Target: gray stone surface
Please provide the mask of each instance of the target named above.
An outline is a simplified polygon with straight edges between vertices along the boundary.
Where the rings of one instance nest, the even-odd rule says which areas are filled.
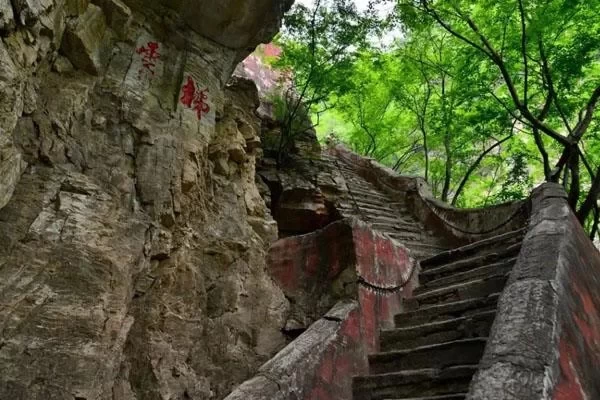
[[[104,37],[107,32],[106,19],[101,8],[94,5],[90,4],[82,15],[77,19],[69,24],[63,40],[62,50],[73,65],[82,70],[91,74],[99,74],[107,61],[108,56]]]
[[[220,399],[287,343],[281,332],[288,308],[287,300],[265,272],[265,253],[277,231],[255,184],[256,146],[260,123],[256,115],[256,88],[241,80],[225,87],[239,53],[181,25],[170,25],[170,15],[138,14],[121,1],[49,0],[14,0],[15,22],[0,2],[0,199],[0,399],[53,400]],[[199,119],[196,110],[181,104],[182,87],[190,76],[198,91],[208,89],[208,111]],[[142,47],[156,42],[159,56],[151,66],[145,62]],[[249,24],[268,27],[272,17],[256,14],[244,16]],[[217,166],[227,166],[228,176],[219,175]],[[250,40],[243,45],[251,47],[258,43]]]
[[[260,368],[257,375],[236,388],[225,400],[277,400],[302,399],[311,394],[311,384],[320,371],[319,367],[326,352],[331,344],[340,338],[340,328],[350,313],[357,310],[358,304],[353,300],[336,304],[325,316],[314,323],[301,335]]]
[[[277,31],[284,11],[292,5],[293,0],[224,0],[220,1],[204,0],[124,0],[126,4],[139,11],[147,13],[161,13],[171,19],[173,24],[184,22],[194,31],[217,42],[222,45],[235,50],[246,50],[260,42],[268,42]]]
[[[560,264],[565,254],[564,240],[569,234],[569,219],[572,213],[566,202],[566,195],[560,186],[553,184],[545,184],[535,190],[531,197],[532,205],[530,223],[519,257],[499,302],[498,313],[480,367],[473,380],[468,398],[480,400],[511,399],[549,399],[558,379],[559,373],[558,368],[560,325],[558,317],[558,304],[567,300],[558,293]]]
[[[10,0],[0,0],[0,31],[5,30],[13,29],[15,25],[13,8]]]

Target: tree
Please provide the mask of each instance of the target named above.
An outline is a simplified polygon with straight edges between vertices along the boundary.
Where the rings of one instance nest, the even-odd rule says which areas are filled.
[[[432,29],[423,35],[409,35],[391,51],[379,52],[371,51],[364,53],[350,76],[351,80],[359,90],[350,90],[339,98],[339,110],[346,120],[352,121],[355,130],[345,133],[354,149],[406,173],[422,174],[431,184],[435,193],[445,200],[451,200],[456,204],[468,181],[487,155],[505,143],[512,135],[498,144],[486,130],[493,129],[500,135],[507,134],[511,127],[510,115],[504,110],[494,110],[494,99],[474,83],[475,70],[465,75],[460,72],[470,69],[470,59],[448,44],[451,35],[439,30]]]
[[[587,219],[595,208],[600,190],[600,174],[590,161],[584,149],[586,133],[599,129],[595,113],[600,101],[600,81],[598,55],[600,40],[599,3],[579,0],[559,1],[518,0],[498,2],[487,0],[472,1],[440,0],[419,0],[402,3],[400,8],[406,22],[417,29],[427,26],[427,20],[415,16],[425,16],[436,25],[453,36],[455,40],[477,52],[480,66],[494,67],[496,74],[491,76],[487,83],[490,92],[501,106],[511,113],[513,118],[523,124],[533,136],[544,166],[545,179],[562,182],[569,193],[569,201],[582,223]],[[592,186],[582,197],[583,181],[579,170],[584,167]],[[558,156],[552,166],[548,146],[558,149]]]
[[[333,92],[342,93],[347,86],[346,76],[356,60],[359,50],[367,46],[367,36],[375,29],[377,20],[366,14],[361,14],[351,0],[317,0],[312,10],[302,5],[297,5],[285,16],[285,27],[277,43],[284,49],[282,57],[276,62],[276,67],[289,71],[282,97],[279,102],[279,118],[281,122],[281,132],[277,149],[277,163],[280,168],[296,137],[313,129],[318,125],[321,114],[332,108],[331,97]]]
[[[600,180],[600,122],[598,109],[600,101],[600,7],[599,1],[573,0],[398,0],[394,14],[402,29],[402,34],[390,48],[375,48],[361,44],[348,46],[352,51],[352,63],[330,66],[332,75],[344,78],[327,89],[328,104],[338,106],[323,113],[311,112],[317,121],[323,118],[340,124],[336,134],[356,150],[403,173],[425,176],[436,196],[459,207],[486,205],[495,202],[524,198],[533,185],[546,181],[560,182],[568,192],[569,202],[590,235],[598,235]]]

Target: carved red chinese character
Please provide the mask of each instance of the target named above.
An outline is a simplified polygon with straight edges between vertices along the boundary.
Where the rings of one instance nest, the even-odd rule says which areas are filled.
[[[159,43],[155,42],[148,42],[146,45],[136,49],[136,53],[142,56],[142,64],[143,68],[150,72],[153,76],[155,72],[154,68],[156,65],[156,61],[160,59],[161,55],[158,51],[159,47]],[[142,71],[140,69],[140,74]]]
[[[207,114],[210,110],[210,106],[207,102],[209,89],[198,90],[194,81],[192,77],[188,77],[186,83],[182,88],[182,96],[180,100],[183,105],[196,111],[197,116],[200,121],[202,118],[203,114]]]
[[[182,90],[183,94],[180,100],[182,104],[191,109],[194,98],[196,89],[195,84],[192,78],[188,76],[186,84],[183,86]]]

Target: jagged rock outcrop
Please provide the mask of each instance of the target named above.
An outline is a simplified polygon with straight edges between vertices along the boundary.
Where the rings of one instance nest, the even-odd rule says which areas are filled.
[[[273,0],[215,2],[205,1],[65,0],[0,0],[0,371],[0,399],[55,400],[220,399],[286,343],[280,331],[286,319],[287,300],[265,271],[265,253],[277,231],[254,181],[260,122],[254,113],[258,105],[256,89],[247,80],[227,81],[237,62],[257,44],[270,38],[289,2]]]

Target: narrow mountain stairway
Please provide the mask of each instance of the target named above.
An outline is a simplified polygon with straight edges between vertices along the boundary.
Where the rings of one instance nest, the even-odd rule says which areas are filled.
[[[440,253],[421,262],[420,285],[406,304],[405,311],[395,316],[395,329],[381,331],[380,342],[380,352],[369,356],[370,375],[355,378],[353,386],[354,400],[455,400],[464,399],[485,347],[490,329],[495,317],[498,299],[520,250],[524,229],[494,237],[462,247]]]
[[[346,182],[348,193],[340,202],[338,209],[343,217],[357,217],[371,224],[374,229],[385,233],[407,246],[415,258],[422,259],[450,248],[440,237],[436,237],[432,232],[428,232],[423,225],[412,213],[406,203],[406,199],[392,198],[362,177],[352,166],[333,156],[322,155],[323,160],[337,167]]]

